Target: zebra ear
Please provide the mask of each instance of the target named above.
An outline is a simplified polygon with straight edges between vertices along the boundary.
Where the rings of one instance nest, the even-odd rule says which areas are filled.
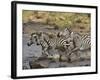
[[[57,37],[60,37],[60,32],[58,32],[57,35]]]
[[[42,35],[42,32],[37,32],[37,35],[40,36]]]
[[[34,32],[35,33],[31,33],[31,37],[32,36],[36,33]]]
[[[71,38],[75,37],[74,36],[74,32],[71,32]]]

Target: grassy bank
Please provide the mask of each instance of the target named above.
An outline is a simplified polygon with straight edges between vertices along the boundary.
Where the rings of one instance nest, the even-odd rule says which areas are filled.
[[[73,28],[77,29],[75,28],[83,30],[87,32],[90,32],[90,27],[91,25],[90,24],[91,20],[90,22],[91,15],[87,13],[76,13],[62,12],[48,12],[44,11],[46,12],[42,11],[34,11],[28,10],[30,11],[26,10],[23,10],[23,14],[22,19],[23,19],[23,23],[33,22],[49,25],[53,25],[58,28],[62,28],[69,27]]]

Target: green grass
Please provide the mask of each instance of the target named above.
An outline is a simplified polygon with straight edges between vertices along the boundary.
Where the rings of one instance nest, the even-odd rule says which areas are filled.
[[[23,14],[22,19],[23,19],[23,23],[26,23],[31,21],[32,23],[32,21],[35,22],[39,22],[45,24],[54,25],[60,28],[70,27],[68,26],[75,27],[73,26],[79,24],[82,25],[85,27],[90,27],[90,18],[91,18],[90,14],[86,13],[71,13],[65,12],[67,13],[63,12],[49,12],[37,11],[33,11],[29,10],[31,11],[25,10],[23,10]],[[83,25],[87,25],[89,26],[85,26]]]

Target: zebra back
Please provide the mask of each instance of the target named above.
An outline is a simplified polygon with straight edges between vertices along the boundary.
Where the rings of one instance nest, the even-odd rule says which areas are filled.
[[[91,48],[91,36],[87,34],[83,35],[81,35],[78,33],[73,32],[71,33],[71,37],[72,37],[75,44],[75,47],[77,47],[81,50],[85,50]]]

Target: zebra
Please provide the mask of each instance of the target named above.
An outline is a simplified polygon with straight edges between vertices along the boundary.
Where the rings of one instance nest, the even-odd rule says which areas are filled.
[[[57,36],[60,37],[66,37],[66,38],[70,37],[71,31],[69,28],[66,28],[62,31],[58,32]]]
[[[72,31],[68,28],[66,28],[62,31],[58,32],[57,36],[60,37],[65,37],[65,38],[69,45],[68,50],[71,51],[74,47],[74,42],[72,38],[71,37],[71,33]]]
[[[69,40],[67,41],[70,46],[68,46],[68,53],[67,53],[69,57],[70,60],[70,55],[74,54],[78,56],[80,56],[80,53],[77,51],[81,51],[81,52],[89,50],[90,52],[91,46],[91,37],[90,33],[87,33],[83,34],[83,35],[76,32],[72,31],[67,28],[66,27],[64,31],[63,29],[63,33],[62,31],[60,32],[58,37],[62,37],[62,36],[66,38],[66,40]]]
[[[62,38],[61,36],[61,38],[57,37],[53,38],[49,38],[49,37],[48,33],[44,32],[39,32],[35,33],[32,33],[31,36],[30,41],[31,39],[30,43],[33,43],[34,43],[34,40],[36,44],[38,44],[42,46],[43,55],[44,54],[48,55],[47,56],[51,55],[49,52],[50,49],[54,49],[52,50],[63,48],[65,50],[67,50],[67,46],[69,46],[69,44],[67,44],[67,42],[66,38]],[[33,42],[31,41],[33,40]],[[29,43],[28,44],[29,46]]]
[[[35,44],[39,45],[40,43],[39,44],[37,33],[33,32],[35,33],[32,33],[30,37],[28,42],[27,43],[28,46],[32,46],[30,45]]]
[[[88,34],[80,35],[79,33],[75,32],[71,32],[69,39],[71,40],[67,40],[70,42],[67,44],[72,43],[72,45],[70,44],[69,48],[68,46],[68,51],[70,52],[67,53],[68,55],[67,54],[68,58],[69,63],[71,60],[71,55],[74,54],[80,59],[82,57],[80,56],[82,52],[87,51],[87,50],[90,51],[91,47],[91,36]],[[67,37],[67,39],[68,39],[68,38]]]
[[[71,38],[67,39],[65,38],[67,37],[57,37],[57,36],[54,38],[49,38],[47,33],[43,32],[42,34],[41,32],[41,38],[39,39],[41,39],[49,45],[46,47],[46,51],[48,52],[48,56],[47,54],[48,58],[56,59],[54,60],[59,59],[60,59],[63,54],[62,53],[58,53],[60,52],[61,51],[65,52],[65,57],[69,51],[68,51],[70,47],[70,49],[74,48],[73,45],[73,41],[71,41]],[[49,50],[55,50],[53,51],[58,50],[59,51],[57,54],[56,52],[50,53],[49,54]],[[70,42],[69,43],[69,41],[70,41]]]
[[[80,48],[78,49],[80,50],[84,50],[92,48],[91,47],[91,35],[88,33],[87,33],[83,35],[76,32],[69,30],[71,29],[65,28],[64,30],[58,33],[58,37],[65,37],[66,39],[66,41],[67,39],[69,43],[73,41],[73,46]],[[70,40],[72,41],[69,41]]]
[[[36,32],[32,33],[28,42],[27,43],[28,46],[31,46],[32,44],[41,45],[42,49],[42,54],[44,54],[49,55],[47,51],[48,51],[48,45],[43,39],[41,36],[42,36],[42,33],[40,32]]]
[[[72,38],[75,44],[75,47],[80,50],[83,51],[81,50],[86,50],[91,48],[91,36],[88,34],[80,35],[79,33],[73,32],[71,34],[71,38]]]
[[[72,32],[71,34],[71,38],[72,38],[74,44],[74,48],[68,53],[69,59],[69,63],[71,60],[71,55],[74,54],[78,57],[78,59],[82,60],[81,59],[82,56],[80,56],[84,53],[88,54],[87,53],[87,51],[90,52],[91,50],[91,35],[89,34],[80,35],[80,34],[76,32]]]

